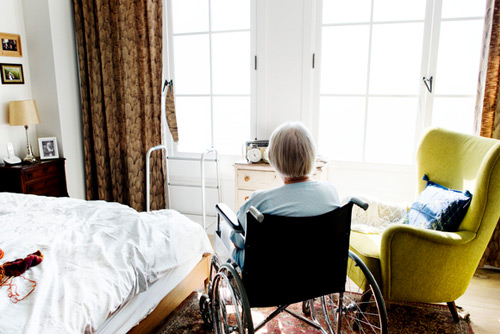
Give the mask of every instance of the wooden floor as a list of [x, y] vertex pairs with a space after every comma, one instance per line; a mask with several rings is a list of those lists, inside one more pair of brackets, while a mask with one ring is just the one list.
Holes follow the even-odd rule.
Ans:
[[462, 306], [464, 310], [470, 313], [471, 324], [475, 334], [500, 334], [500, 269], [494, 268], [487, 269], [482, 268], [477, 270], [465, 294], [456, 301], [457, 306]]

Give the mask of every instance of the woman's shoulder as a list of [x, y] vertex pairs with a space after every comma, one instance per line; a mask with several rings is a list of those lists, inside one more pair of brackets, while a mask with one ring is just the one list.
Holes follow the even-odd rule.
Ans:
[[330, 181], [318, 180], [311, 180], [309, 183], [313, 186], [315, 187], [327, 189], [336, 189], [333, 183], [329, 182]]
[[265, 199], [281, 191], [282, 186], [280, 187], [266, 189], [258, 190], [253, 193], [252, 192], [251, 198], [253, 198], [255, 200]]
[[315, 190], [321, 193], [329, 195], [334, 195], [332, 196], [338, 197], [338, 192], [334, 184], [328, 181], [318, 181], [314, 180], [312, 183], [315, 188]]

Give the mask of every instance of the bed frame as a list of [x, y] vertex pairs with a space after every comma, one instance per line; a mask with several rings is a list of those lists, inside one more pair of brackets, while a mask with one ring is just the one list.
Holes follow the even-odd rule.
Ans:
[[139, 334], [148, 333], [155, 329], [168, 315], [190, 295], [194, 291], [204, 284], [206, 290], [209, 282], [209, 276], [211, 260], [211, 254], [204, 254], [202, 259], [181, 283], [180, 283], [162, 299], [152, 313], [151, 313], [136, 326], [131, 329], [127, 334]]

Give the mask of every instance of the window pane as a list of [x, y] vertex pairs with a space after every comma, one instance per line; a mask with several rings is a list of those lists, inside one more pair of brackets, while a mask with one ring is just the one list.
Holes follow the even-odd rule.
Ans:
[[382, 24], [373, 26], [372, 49], [372, 55], [370, 71], [370, 86], [369, 90], [371, 94], [418, 94], [420, 79], [420, 71], [424, 23], [405, 23], [403, 24]]
[[209, 51], [208, 35], [203, 35], [175, 36], [174, 39], [175, 78], [175, 90], [176, 94], [210, 94], [210, 74]]
[[358, 0], [354, 1], [338, 0], [323, 0], [323, 24], [361, 22], [369, 22], [371, 14], [371, 0]]
[[352, 94], [361, 94], [366, 93], [366, 86], [368, 62], [369, 30], [369, 25], [362, 25], [358, 26], [349, 26], [327, 27], [323, 28], [322, 43], [321, 70], [321, 94], [337, 94], [341, 93]]
[[364, 130], [365, 98], [361, 97], [321, 97], [320, 103], [319, 143], [318, 148], [319, 153], [335, 160], [340, 161], [361, 161], [363, 153]]
[[[420, 20], [425, 20], [425, 13], [426, 1], [422, 0], [374, 0], [373, 19], [374, 22], [387, 21], [397, 21]], [[355, 3], [357, 1], [351, 1]]]
[[172, 11], [175, 15], [171, 15], [172, 19], [173, 34], [195, 32], [203, 32], [208, 31], [209, 27], [208, 12], [208, 0], [172, 0]]
[[442, 11], [442, 17], [445, 18], [471, 17], [484, 17], [486, 10], [486, 0], [443, 0]]
[[414, 153], [415, 129], [418, 98], [370, 98], [368, 105], [367, 139], [366, 144], [366, 160], [370, 162], [383, 163], [410, 164], [412, 161]]
[[440, 41], [435, 82], [435, 94], [462, 94], [475, 95], [477, 89], [482, 36], [483, 24], [482, 20], [466, 20], [468, 21], [441, 22]]
[[179, 133], [179, 137], [178, 150], [186, 152], [202, 152], [211, 146], [211, 125], [210, 102], [210, 97], [184, 97], [176, 96], [176, 115]]
[[212, 35], [212, 39], [213, 69], [212, 73], [213, 85], [213, 94], [250, 94], [250, 32], [236, 32], [234, 33], [220, 33]]
[[459, 132], [471, 134], [473, 133], [475, 98], [441, 98], [437, 97], [434, 99], [432, 119], [432, 125], [442, 127], [451, 130]]
[[211, 21], [212, 31], [214, 31], [244, 29], [250, 29], [250, 0], [211, 0], [211, 9], [212, 19]]
[[240, 154], [242, 151], [242, 146], [244, 142], [250, 140], [250, 97], [214, 97], [213, 101], [214, 115], [214, 130], [215, 140], [214, 147], [222, 154]]

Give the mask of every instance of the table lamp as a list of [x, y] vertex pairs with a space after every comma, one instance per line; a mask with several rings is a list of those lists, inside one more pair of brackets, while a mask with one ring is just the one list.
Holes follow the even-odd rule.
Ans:
[[23, 161], [30, 163], [36, 163], [36, 159], [33, 155], [28, 132], [29, 125], [41, 123], [40, 122], [39, 116], [35, 100], [25, 100], [21, 101], [9, 101], [9, 123], [11, 126], [24, 125], [26, 133], [27, 147], [27, 154]]

